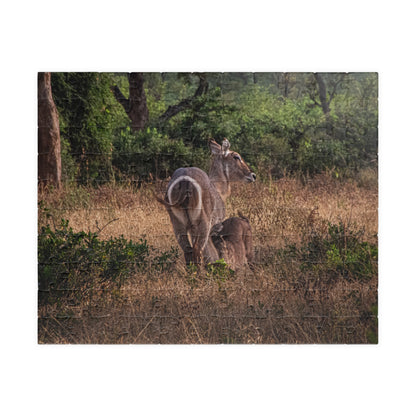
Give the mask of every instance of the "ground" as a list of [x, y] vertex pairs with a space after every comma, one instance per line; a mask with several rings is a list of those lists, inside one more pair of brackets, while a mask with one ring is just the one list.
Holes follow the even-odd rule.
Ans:
[[[43, 208], [39, 212], [39, 226], [56, 224], [64, 217], [75, 231], [89, 231], [98, 233], [98, 239], [106, 241], [122, 235], [135, 243], [144, 238], [152, 248], [148, 265], [138, 265], [123, 280], [107, 281], [98, 273], [86, 276], [77, 271], [79, 285], [75, 291], [39, 301], [39, 343], [318, 343], [377, 343], [377, 291], [378, 283], [376, 254], [378, 221], [378, 193], [373, 181], [340, 181], [325, 173], [310, 180], [286, 178], [275, 181], [235, 186], [227, 203], [227, 217], [237, 215], [238, 210], [249, 218], [253, 231], [255, 258], [254, 270], [246, 269], [233, 273], [222, 264], [199, 271], [185, 266], [166, 211], [154, 198], [154, 193], [164, 189], [165, 183], [150, 184], [137, 188], [131, 185], [94, 188], [66, 187], [60, 192], [40, 192], [39, 199]], [[154, 267], [155, 259], [163, 253], [170, 253], [168, 267]]]

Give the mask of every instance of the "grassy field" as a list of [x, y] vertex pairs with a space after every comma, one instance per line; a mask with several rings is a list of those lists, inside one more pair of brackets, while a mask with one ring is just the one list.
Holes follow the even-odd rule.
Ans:
[[[234, 273], [222, 265], [199, 272], [191, 268], [186, 268], [165, 209], [153, 198], [153, 191], [161, 191], [167, 184], [146, 185], [138, 189], [131, 186], [105, 186], [98, 188], [66, 187], [61, 192], [39, 192], [39, 233], [49, 223], [49, 233], [40, 247], [45, 248], [46, 254], [39, 268], [45, 279], [40, 282], [38, 319], [38, 343], [282, 343], [375, 343], [378, 338], [377, 309], [377, 256], [378, 202], [377, 181], [374, 175], [359, 181], [338, 181], [327, 175], [321, 175], [306, 183], [291, 177], [274, 182], [234, 186], [232, 195], [227, 202], [227, 217], [235, 215], [240, 211], [249, 218], [254, 234], [255, 258], [254, 270], [247, 269]], [[82, 239], [89, 240], [88, 247], [74, 260], [57, 264], [50, 260], [66, 250], [75, 250]], [[66, 238], [71, 232], [78, 242], [72, 246], [55, 238], [54, 232], [61, 227], [61, 218], [69, 221], [61, 234]], [[125, 262], [127, 268], [114, 270], [118, 258]], [[141, 250], [145, 250], [140, 258], [135, 254]], [[90, 234], [75, 234], [83, 231]]]

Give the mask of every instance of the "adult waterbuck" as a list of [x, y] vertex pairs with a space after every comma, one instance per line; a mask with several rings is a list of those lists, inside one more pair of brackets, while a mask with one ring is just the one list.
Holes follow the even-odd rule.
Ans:
[[221, 223], [215, 224], [212, 228], [210, 234], [211, 239], [218, 253], [219, 258], [223, 258], [230, 268], [237, 270], [247, 264], [252, 268], [253, 267], [254, 255], [252, 233], [248, 218], [244, 216], [239, 212], [239, 217], [231, 217]]
[[256, 177], [238, 153], [230, 150], [230, 142], [225, 138], [221, 146], [213, 140], [208, 143], [213, 156], [211, 166], [208, 175], [200, 169], [195, 167], [179, 168], [173, 174], [168, 186], [164, 199], [156, 197], [166, 208], [169, 214], [177, 241], [184, 252], [185, 261], [188, 266], [191, 262], [197, 264], [211, 262], [218, 259], [218, 253], [209, 237], [212, 226], [223, 221], [225, 216], [225, 201], [231, 190], [231, 182], [245, 182], [250, 183], [255, 181]]

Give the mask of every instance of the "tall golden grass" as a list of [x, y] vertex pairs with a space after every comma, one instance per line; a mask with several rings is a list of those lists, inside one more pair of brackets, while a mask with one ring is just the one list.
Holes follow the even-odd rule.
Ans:
[[[353, 181], [338, 181], [324, 174], [306, 182], [291, 178], [248, 185], [235, 185], [231, 196], [227, 202], [227, 216], [235, 216], [239, 210], [249, 218], [253, 231], [256, 264], [253, 270], [246, 269], [234, 274], [189, 270], [184, 264], [182, 253], [170, 272], [136, 272], [119, 287], [111, 283], [97, 283], [96, 290], [89, 291], [88, 296], [67, 296], [59, 302], [39, 306], [38, 337], [40, 343], [276, 343], [368, 343], [377, 341], [377, 274], [366, 280], [335, 278], [330, 279], [307, 270], [302, 270], [293, 259], [275, 255], [279, 250], [291, 244], [304, 244], [312, 234], [327, 232], [327, 223], [342, 223], [351, 228], [362, 230], [362, 239], [377, 245], [378, 213], [378, 193], [376, 184], [364, 187]], [[97, 188], [66, 187], [58, 192], [39, 191], [39, 199], [48, 209], [48, 219], [42, 210], [39, 215], [39, 226], [66, 218], [73, 230], [98, 232], [101, 240], [120, 235], [137, 242], [143, 235], [151, 245], [161, 250], [168, 250], [177, 245], [168, 216], [164, 208], [154, 199], [153, 192], [164, 190], [165, 182], [136, 189], [132, 186], [105, 186]]]

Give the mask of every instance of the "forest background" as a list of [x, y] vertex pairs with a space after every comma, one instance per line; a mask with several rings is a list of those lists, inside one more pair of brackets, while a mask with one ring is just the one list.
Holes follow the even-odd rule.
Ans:
[[[376, 180], [377, 163], [378, 101], [378, 75], [373, 73], [131, 73], [56, 72], [51, 75], [52, 94], [59, 116], [62, 170], [55, 182], [99, 185], [108, 182], [128, 182], [139, 183], [157, 178], [167, 178], [177, 167], [194, 165], [207, 169], [209, 161], [206, 142], [211, 138], [221, 140], [228, 137], [234, 149], [242, 154], [261, 180], [292, 175], [306, 178], [325, 171], [336, 177], [355, 177], [363, 171], [372, 171], [372, 180]], [[38, 165], [43, 164], [41, 151]], [[45, 175], [40, 181], [49, 181]]]

